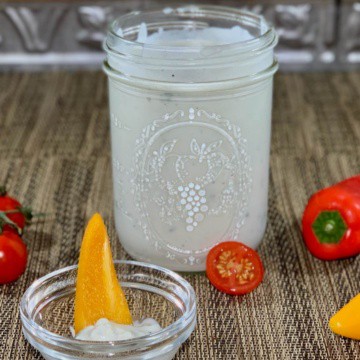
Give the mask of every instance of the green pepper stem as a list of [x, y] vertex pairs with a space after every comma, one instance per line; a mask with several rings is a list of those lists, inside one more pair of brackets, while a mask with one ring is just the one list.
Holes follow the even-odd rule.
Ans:
[[319, 214], [312, 225], [312, 228], [319, 242], [325, 244], [338, 244], [341, 240], [347, 230], [347, 226], [344, 220], [339, 211], [334, 210], [332, 211], [324, 211]]

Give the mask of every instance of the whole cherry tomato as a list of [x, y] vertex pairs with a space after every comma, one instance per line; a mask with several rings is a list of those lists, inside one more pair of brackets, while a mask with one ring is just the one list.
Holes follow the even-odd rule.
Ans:
[[11, 231], [3, 231], [0, 235], [0, 284], [8, 283], [17, 280], [24, 272], [26, 267], [27, 259], [27, 250], [26, 246], [23, 242], [19, 235]]
[[206, 268], [206, 273], [211, 283], [220, 291], [233, 295], [245, 294], [254, 290], [262, 281], [264, 273], [264, 269], [260, 258], [256, 251], [241, 243], [233, 241], [228, 241], [220, 243], [211, 249], [207, 257]]
[[[11, 213], [7, 213], [6, 216], [13, 222], [22, 230], [25, 226], [26, 222], [26, 218], [24, 214], [20, 211], [22, 207], [21, 203], [15, 199], [7, 195], [5, 189], [2, 187], [0, 187], [0, 211], [4, 211], [19, 210], [18, 212]], [[5, 224], [2, 229], [5, 231], [10, 231], [17, 232], [17, 230], [13, 227], [11, 225]]]

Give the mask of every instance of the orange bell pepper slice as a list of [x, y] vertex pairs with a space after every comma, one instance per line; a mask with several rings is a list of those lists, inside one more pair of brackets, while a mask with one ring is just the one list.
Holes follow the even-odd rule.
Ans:
[[80, 254], [76, 286], [74, 323], [75, 333], [77, 333], [88, 326], [93, 325], [101, 318], [106, 318], [111, 321], [121, 324], [132, 324], [132, 319], [126, 298], [117, 278], [112, 256], [109, 239], [105, 225], [100, 214], [96, 213], [90, 220], [86, 228], [81, 247]]

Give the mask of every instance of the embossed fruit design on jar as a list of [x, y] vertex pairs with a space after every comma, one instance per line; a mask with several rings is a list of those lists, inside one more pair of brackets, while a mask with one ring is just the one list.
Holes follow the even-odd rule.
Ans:
[[109, 77], [109, 92], [116, 227], [121, 243], [132, 257], [182, 271], [199, 271], [205, 269], [206, 256], [210, 248], [219, 242], [234, 239], [255, 248], [263, 237], [266, 224], [272, 94], [272, 78], [278, 66], [272, 52], [277, 40], [275, 32], [262, 17], [229, 8], [210, 6], [190, 7], [126, 14], [112, 24], [105, 45], [107, 56], [104, 68]]

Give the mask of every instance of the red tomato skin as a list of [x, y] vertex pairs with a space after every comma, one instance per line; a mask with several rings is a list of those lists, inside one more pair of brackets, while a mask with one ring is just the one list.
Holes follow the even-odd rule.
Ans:
[[[305, 243], [310, 252], [316, 257], [322, 260], [334, 260], [354, 256], [360, 253], [360, 176], [356, 176], [324, 189], [316, 193], [310, 198], [303, 215], [302, 222], [302, 230]], [[321, 243], [317, 238], [313, 230], [312, 226], [319, 214], [324, 211], [338, 211], [346, 224], [347, 228], [339, 243], [335, 244], [331, 244]]]
[[[257, 252], [251, 248], [247, 246], [242, 243], [234, 241], [227, 241], [218, 244], [213, 247], [210, 251], [207, 257], [206, 266], [206, 272], [207, 276], [214, 287], [220, 291], [230, 295], [243, 295], [249, 293], [254, 290], [259, 286], [263, 279], [265, 271], [263, 265], [259, 256]], [[217, 260], [217, 256], [224, 250], [233, 250], [239, 247], [243, 250], [245, 255], [249, 254], [252, 261], [255, 263], [257, 275], [254, 282], [245, 285], [241, 285], [233, 284], [233, 286], [229, 286], [226, 282], [217, 272], [213, 271], [213, 267]]]
[[0, 284], [3, 284], [15, 281], [24, 273], [26, 267], [27, 259], [27, 249], [21, 238], [17, 234], [8, 231], [4, 231], [4, 232], [0, 234]]
[[[17, 200], [6, 195], [4, 196], [0, 196], [0, 211], [4, 211], [13, 210], [20, 208], [21, 208], [22, 205]], [[7, 214], [8, 218], [19, 226], [22, 230], [25, 226], [26, 220], [24, 215], [20, 212], [12, 214]], [[18, 232], [15, 228], [10, 225], [6, 225], [3, 227], [3, 231], [7, 231]]]

